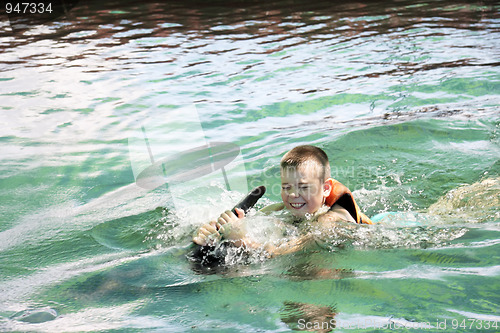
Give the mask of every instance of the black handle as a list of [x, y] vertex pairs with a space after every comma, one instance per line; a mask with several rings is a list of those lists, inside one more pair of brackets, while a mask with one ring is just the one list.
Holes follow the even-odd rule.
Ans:
[[265, 186], [259, 186], [254, 189], [242, 200], [237, 204], [235, 206], [232, 210], [236, 215], [236, 208], [242, 209], [245, 213], [246, 214], [256, 203], [264, 194], [266, 190]]
[[[226, 248], [221, 246], [221, 248], [209, 245], [201, 246], [194, 244], [193, 251], [187, 256], [194, 262], [196, 262], [201, 266], [196, 269], [200, 269], [204, 266], [214, 267], [223, 263], [225, 255]], [[264, 194], [266, 190], [265, 186], [259, 186], [254, 189], [242, 200], [231, 210], [236, 214], [235, 208], [241, 208], [246, 214]]]

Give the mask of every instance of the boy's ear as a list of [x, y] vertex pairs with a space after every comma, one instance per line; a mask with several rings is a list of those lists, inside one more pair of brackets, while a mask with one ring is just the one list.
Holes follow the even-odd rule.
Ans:
[[332, 178], [328, 178], [324, 183], [323, 185], [324, 197], [328, 197], [330, 194], [333, 188], [333, 180]]

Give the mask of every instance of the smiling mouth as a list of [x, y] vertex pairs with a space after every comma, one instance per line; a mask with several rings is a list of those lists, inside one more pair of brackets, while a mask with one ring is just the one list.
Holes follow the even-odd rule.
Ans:
[[305, 203], [290, 203], [290, 206], [295, 209], [299, 209], [305, 206]]

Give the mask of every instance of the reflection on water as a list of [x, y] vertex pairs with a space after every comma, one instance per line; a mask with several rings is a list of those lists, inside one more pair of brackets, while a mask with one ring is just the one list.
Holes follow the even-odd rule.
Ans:
[[[81, 1], [67, 16], [46, 25], [34, 27], [23, 32], [9, 33], [9, 25], [4, 22], [0, 64], [8, 82], [2, 92], [10, 97], [4, 108], [21, 104], [32, 108], [43, 99], [43, 111], [49, 114], [72, 110], [86, 114], [106, 103], [112, 103], [116, 113], [132, 113], [156, 104], [181, 105], [196, 103], [203, 109], [214, 103], [218, 104], [219, 112], [211, 115], [207, 127], [219, 126], [229, 115], [237, 121], [244, 115], [246, 121], [271, 116], [309, 113], [349, 102], [367, 104], [360, 110], [349, 110], [349, 117], [372, 114], [384, 114], [389, 106], [393, 111], [408, 109], [408, 104], [420, 105], [424, 102], [462, 100], [463, 96], [441, 95], [443, 89], [454, 94], [467, 91], [474, 94], [479, 89], [495, 89], [472, 79], [498, 65], [495, 49], [498, 30], [494, 22], [499, 17], [496, 7], [486, 1], [477, 4], [437, 1], [416, 3], [403, 1], [337, 2], [278, 1], [270, 3], [257, 1], [229, 4], [222, 2], [143, 2], [127, 1], [113, 2]], [[305, 98], [317, 101], [306, 111], [294, 103]], [[420, 85], [414, 93], [404, 91], [416, 84]], [[36, 81], [30, 82], [27, 73], [36, 73]], [[437, 81], [443, 82], [440, 90], [431, 86]], [[288, 101], [290, 105], [276, 105], [280, 101]], [[455, 75], [455, 68], [460, 68], [462, 75]], [[75, 126], [72, 121], [58, 125]]]
[[334, 307], [322, 306], [324, 307], [309, 304], [290, 302], [284, 302], [284, 308], [281, 313], [281, 319], [290, 326], [294, 330], [302, 331], [319, 332], [324, 333], [329, 332], [336, 327], [335, 317], [336, 313]]

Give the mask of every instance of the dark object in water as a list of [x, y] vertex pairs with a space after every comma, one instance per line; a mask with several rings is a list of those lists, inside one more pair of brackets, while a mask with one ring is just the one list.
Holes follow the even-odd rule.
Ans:
[[202, 246], [195, 244], [189, 254], [187, 255], [189, 260], [195, 265], [193, 267], [195, 271], [204, 272], [204, 268], [208, 268], [217, 267], [224, 264], [227, 251], [227, 246], [231, 245], [222, 243], [215, 246], [205, 245], [207, 246]]
[[[191, 252], [188, 256], [189, 259], [202, 265], [211, 267], [223, 264], [227, 250], [227, 246], [231, 246], [230, 244], [222, 243], [214, 246], [200, 246], [196, 244]], [[265, 186], [258, 186], [249, 193], [246, 197], [233, 207], [232, 211], [236, 214], [236, 208], [242, 209], [246, 214], [257, 202], [264, 194], [266, 190]]]

